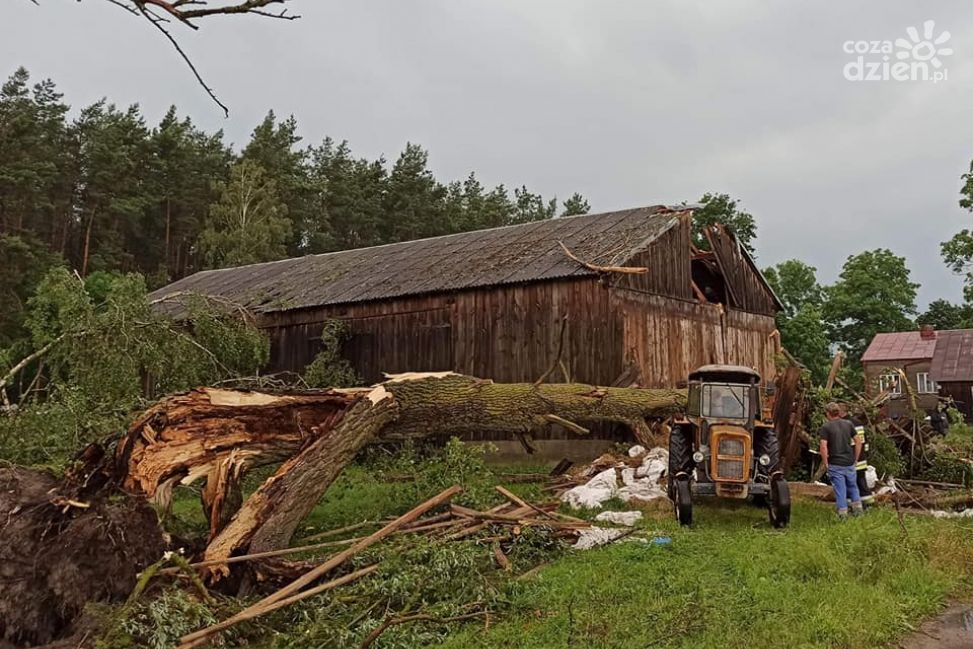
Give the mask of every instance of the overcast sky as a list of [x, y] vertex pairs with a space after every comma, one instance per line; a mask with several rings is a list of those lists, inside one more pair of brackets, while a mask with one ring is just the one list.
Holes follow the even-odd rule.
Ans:
[[[758, 219], [758, 262], [763, 266], [796, 256], [817, 267], [822, 282], [835, 280], [845, 257], [865, 249], [887, 247], [907, 258], [923, 304], [938, 297], [959, 300], [962, 282], [943, 267], [938, 244], [973, 221], [973, 216], [957, 206], [958, 192], [973, 155], [973, 8], [968, 1], [926, 3], [883, 0], [849, 3], [635, 1], [291, 0], [291, 8], [303, 18], [291, 23], [251, 17], [212, 18], [197, 32], [175, 28], [183, 44], [231, 112], [229, 119], [203, 94], [177, 56], [153, 29], [103, 0], [2, 0], [0, 7], [0, 72], [5, 77], [22, 64], [37, 78], [50, 76], [76, 108], [105, 96], [120, 104], [139, 103], [152, 123], [173, 103], [207, 129], [224, 128], [228, 140], [241, 145], [268, 109], [296, 116], [306, 141], [315, 144], [326, 135], [348, 140], [357, 155], [395, 157], [409, 140], [429, 149], [433, 170], [442, 180], [461, 179], [474, 169], [485, 183], [523, 184], [547, 196], [583, 192], [595, 211], [696, 199], [706, 191], [728, 192]], [[848, 81], [843, 68], [857, 56], [843, 51], [849, 41], [894, 41], [931, 18], [935, 37], [948, 30], [951, 53], [939, 57], [948, 76], [944, 81]], [[865, 62], [880, 61], [882, 55], [868, 52]]]

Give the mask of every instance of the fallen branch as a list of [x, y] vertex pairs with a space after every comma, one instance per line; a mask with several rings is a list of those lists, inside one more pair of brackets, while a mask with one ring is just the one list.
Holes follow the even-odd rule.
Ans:
[[387, 618], [381, 625], [374, 630], [368, 635], [360, 646], [360, 649], [368, 649], [389, 627], [416, 621], [425, 621], [440, 624], [445, 624], [470, 619], [481, 616], [488, 615], [488, 611], [482, 611], [446, 618], [438, 618], [428, 614], [416, 614], [391, 618]]
[[246, 609], [230, 619], [189, 635], [182, 637], [178, 649], [191, 649], [207, 642], [210, 636], [245, 621], [251, 620], [297, 602], [349, 583], [374, 572], [379, 568], [379, 564], [373, 564], [366, 567], [302, 592], [291, 597], [280, 600], [259, 609], [250, 608]]
[[13, 378], [33, 361], [45, 355], [58, 343], [64, 339], [66, 334], [61, 334], [50, 342], [24, 358], [10, 369], [3, 377], [0, 377], [0, 388], [5, 388], [10, 380]]
[[602, 266], [587, 262], [577, 257], [567, 248], [563, 242], [557, 241], [566, 256], [582, 266], [590, 270], [601, 273], [641, 274], [648, 273], [649, 269], [645, 267], [607, 266]]
[[193, 646], [195, 642], [206, 638], [240, 622], [257, 617], [280, 607], [282, 602], [298, 600], [291, 597], [303, 588], [342, 565], [354, 555], [387, 537], [402, 526], [418, 518], [428, 511], [448, 501], [463, 490], [459, 487], [453, 486], [414, 508], [376, 532], [356, 543], [350, 548], [336, 555], [324, 563], [309, 571], [303, 576], [223, 622], [203, 629], [182, 637], [183, 649]]

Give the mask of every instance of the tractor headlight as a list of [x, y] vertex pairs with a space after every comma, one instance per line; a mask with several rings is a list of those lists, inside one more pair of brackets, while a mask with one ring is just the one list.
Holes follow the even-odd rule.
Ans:
[[694, 462], [699, 463], [703, 461], [705, 457], [702, 451], [697, 450], [697, 451], [693, 453], [692, 457]]
[[760, 456], [758, 460], [760, 465], [766, 467], [770, 465], [771, 459], [768, 454], [764, 454]]

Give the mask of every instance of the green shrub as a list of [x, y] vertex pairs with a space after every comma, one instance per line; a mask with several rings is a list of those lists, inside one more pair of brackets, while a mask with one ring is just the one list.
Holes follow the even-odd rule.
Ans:
[[973, 464], [970, 459], [945, 451], [939, 451], [932, 456], [930, 464], [921, 471], [918, 478], [924, 480], [960, 484], [967, 486], [973, 486]]
[[[30, 301], [25, 326], [30, 338], [23, 344], [39, 353], [39, 360], [25, 366], [23, 381], [39, 387], [28, 395], [19, 395], [16, 415], [0, 417], [0, 457], [19, 464], [64, 464], [82, 444], [122, 431], [130, 413], [144, 406], [147, 399], [225, 379], [253, 374], [268, 361], [269, 342], [248, 317], [198, 296], [182, 296], [178, 305], [185, 318], [178, 322], [152, 308], [143, 276], [135, 274], [94, 273], [86, 284], [63, 268], [54, 268], [44, 277]], [[0, 362], [8, 366], [31, 353], [21, 349], [19, 354], [0, 353]]]
[[866, 430], [866, 437], [869, 445], [868, 462], [875, 468], [879, 478], [887, 476], [904, 477], [906, 468], [905, 461], [898, 448], [890, 438], [881, 432], [873, 432], [869, 435]]
[[432, 495], [453, 485], [460, 485], [464, 491], [454, 500], [461, 504], [479, 508], [487, 507], [497, 502], [499, 498], [494, 488], [498, 479], [486, 465], [484, 456], [491, 449], [485, 445], [465, 443], [453, 436], [439, 452], [417, 466], [416, 485], [420, 494]]
[[321, 349], [312, 361], [305, 369], [303, 376], [304, 381], [311, 387], [323, 388], [328, 387], [345, 387], [357, 385], [362, 382], [360, 378], [347, 360], [341, 357], [342, 344], [351, 335], [346, 323], [340, 320], [330, 319], [323, 324], [320, 340], [321, 344]]

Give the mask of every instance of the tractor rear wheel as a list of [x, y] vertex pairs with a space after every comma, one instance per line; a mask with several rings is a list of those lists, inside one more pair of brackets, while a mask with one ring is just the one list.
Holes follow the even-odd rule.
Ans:
[[780, 447], [776, 432], [772, 429], [758, 429], [760, 432], [758, 439], [757, 447], [754, 454], [759, 458], [764, 455], [768, 456], [770, 460], [767, 466], [758, 465], [758, 470], [765, 475], [771, 476], [776, 472], [780, 470]]
[[788, 482], [779, 474], [772, 477], [770, 488], [769, 518], [773, 527], [778, 529], [786, 527], [789, 523], [791, 506], [790, 496]]
[[673, 481], [674, 498], [673, 499], [677, 521], [683, 526], [690, 526], [692, 523], [692, 496], [690, 479], [686, 476], [680, 476]]

